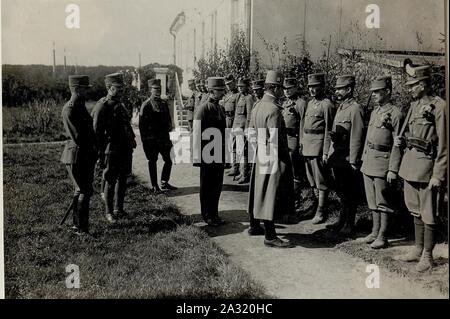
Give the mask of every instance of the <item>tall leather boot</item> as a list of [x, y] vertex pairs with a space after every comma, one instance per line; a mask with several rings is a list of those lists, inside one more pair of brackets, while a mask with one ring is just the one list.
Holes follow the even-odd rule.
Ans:
[[370, 246], [373, 249], [380, 249], [388, 247], [389, 244], [387, 238], [386, 234], [387, 234], [389, 222], [389, 217], [390, 217], [388, 213], [382, 212], [380, 218], [380, 226], [379, 230], [378, 235], [375, 241], [374, 240]]
[[115, 184], [111, 184], [108, 182], [105, 183], [105, 188], [104, 192], [105, 196], [106, 216], [107, 221], [113, 224], [116, 220], [113, 215], [114, 209], [114, 202]]
[[416, 271], [420, 272], [424, 272], [433, 269], [433, 258], [432, 254], [435, 244], [435, 225], [425, 224], [424, 227], [424, 248], [419, 262], [416, 266]]
[[357, 242], [365, 243], [370, 244], [374, 242], [377, 239], [379, 232], [381, 224], [381, 213], [377, 211], [373, 210], [375, 211], [372, 211], [372, 218], [373, 222], [372, 229], [371, 233], [367, 236], [356, 239]]
[[318, 190], [318, 205], [314, 218], [312, 219], [312, 223], [315, 224], [319, 224], [325, 222], [327, 218], [327, 213], [325, 209], [325, 204], [327, 197], [327, 191], [323, 190]]
[[341, 230], [338, 232], [342, 235], [347, 236], [352, 234], [354, 229], [355, 224], [356, 212], [356, 207], [352, 205], [352, 206], [349, 207], [347, 211], [345, 223]]
[[90, 196], [82, 194], [81, 194], [78, 200], [78, 205], [77, 205], [79, 217], [79, 227], [78, 227], [80, 231], [85, 233], [89, 233], [89, 212]]
[[72, 201], [72, 212], [73, 226], [78, 229], [80, 226], [80, 224], [79, 219], [80, 221], [78, 206], [79, 196], [81, 195], [77, 194], [79, 195], [74, 195]]
[[420, 218], [414, 217], [415, 231], [415, 247], [408, 253], [404, 255], [396, 256], [395, 259], [405, 262], [412, 262], [419, 261], [422, 255], [422, 254], [424, 247], [424, 231], [425, 233], [424, 224], [423, 222]]
[[118, 180], [115, 187], [114, 206], [114, 217], [117, 218], [121, 218], [126, 216], [127, 215], [125, 211], [124, 210], [124, 200], [126, 192], [127, 186], [127, 176], [120, 176]]

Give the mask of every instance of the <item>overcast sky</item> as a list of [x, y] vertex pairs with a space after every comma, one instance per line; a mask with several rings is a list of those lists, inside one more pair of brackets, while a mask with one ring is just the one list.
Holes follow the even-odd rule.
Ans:
[[[1, 0], [2, 22], [2, 64], [52, 64], [52, 42], [56, 42], [56, 64], [63, 64], [63, 49], [67, 48], [67, 64], [74, 64], [76, 58], [79, 65], [138, 65], [138, 53], [141, 52], [143, 65], [153, 62], [165, 64], [172, 62], [173, 46], [172, 37], [169, 32], [169, 28], [176, 15], [188, 6], [192, 7], [199, 6], [206, 0], [71, 0]], [[71, 3], [78, 4], [80, 9], [80, 29], [67, 29], [65, 23], [67, 14], [65, 10], [66, 6]]]

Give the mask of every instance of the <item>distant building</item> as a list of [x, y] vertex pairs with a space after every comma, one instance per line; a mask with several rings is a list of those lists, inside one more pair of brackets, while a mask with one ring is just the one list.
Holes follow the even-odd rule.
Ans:
[[[224, 47], [229, 43], [234, 31], [240, 29], [244, 31], [248, 38], [250, 48], [259, 52], [263, 64], [270, 67], [271, 61], [269, 53], [264, 42], [281, 44], [285, 36], [288, 50], [295, 54], [301, 54], [305, 49], [309, 52], [313, 61], [321, 58], [328, 49], [328, 42], [330, 42], [330, 50], [345, 49], [371, 49], [404, 52], [413, 51], [437, 53], [443, 54], [444, 48], [442, 41], [445, 31], [445, 0], [424, 1], [420, 0], [287, 0], [211, 0], [200, 8], [193, 8], [178, 14], [171, 26], [171, 32], [174, 36], [174, 53], [175, 63], [184, 70], [184, 78], [190, 77], [198, 59], [215, 47]], [[380, 29], [367, 29], [365, 22], [367, 17], [366, 6], [375, 2], [380, 8]]]

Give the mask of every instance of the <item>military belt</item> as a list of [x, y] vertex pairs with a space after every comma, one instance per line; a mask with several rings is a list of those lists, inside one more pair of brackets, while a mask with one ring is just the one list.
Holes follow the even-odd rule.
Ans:
[[318, 135], [326, 133], [324, 129], [304, 129], [304, 132], [307, 134], [314, 134]]
[[430, 155], [433, 153], [433, 149], [432, 144], [431, 142], [421, 138], [413, 137], [408, 137], [406, 141], [407, 145], [409, 149], [415, 148], [417, 151]]
[[372, 149], [382, 152], [389, 152], [391, 150], [391, 146], [378, 144], [375, 144], [369, 141], [368, 140], [368, 144], [367, 142], [369, 148]]

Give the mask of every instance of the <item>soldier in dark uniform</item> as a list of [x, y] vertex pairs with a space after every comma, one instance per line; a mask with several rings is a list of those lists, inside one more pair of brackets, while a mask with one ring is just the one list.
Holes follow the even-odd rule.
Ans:
[[282, 105], [282, 115], [285, 123], [287, 135], [289, 154], [291, 159], [293, 176], [294, 178], [294, 199], [295, 209], [298, 211], [300, 207], [301, 185], [304, 174], [304, 162], [300, 152], [299, 143], [300, 124], [304, 118], [306, 106], [306, 102], [298, 94], [298, 84], [296, 78], [286, 78], [283, 83], [285, 100]]
[[257, 102], [263, 97], [264, 93], [264, 80], [262, 79], [263, 80], [258, 80], [252, 81], [252, 89], [255, 102], [255, 103]]
[[126, 110], [121, 101], [124, 83], [121, 73], [116, 73], [105, 76], [105, 84], [108, 91], [107, 96], [100, 99], [95, 106], [92, 113], [93, 114], [94, 130], [100, 147], [99, 148], [100, 157], [105, 157], [105, 169], [103, 175], [105, 180], [104, 195], [106, 210], [106, 218], [110, 223], [114, 223], [118, 218], [123, 217], [127, 215], [123, 208], [127, 185], [127, 177], [131, 173], [132, 163], [132, 156], [133, 150], [136, 146], [135, 136], [130, 123]]
[[62, 120], [66, 133], [70, 139], [66, 143], [63, 153], [61, 157], [61, 162], [65, 164], [71, 180], [74, 186], [74, 194], [72, 202], [73, 216], [73, 230], [77, 234], [89, 233], [89, 212], [90, 198], [93, 192], [93, 184], [95, 163], [97, 159], [97, 148], [95, 136], [92, 124], [92, 119], [85, 106], [85, 100], [88, 87], [90, 87], [88, 76], [82, 75], [71, 75], [69, 78], [69, 85], [71, 93], [71, 98], [64, 106], [62, 110]]
[[335, 184], [335, 189], [341, 201], [342, 209], [336, 222], [327, 225], [327, 229], [340, 230], [341, 235], [348, 235], [352, 233], [354, 227], [357, 205], [357, 199], [355, 195], [358, 189], [360, 174], [361, 157], [364, 144], [364, 125], [363, 110], [353, 97], [355, 82], [355, 77], [351, 75], [337, 77], [336, 87], [335, 85], [337, 98], [340, 103], [335, 117], [331, 134], [331, 141], [328, 162], [332, 168]]
[[234, 163], [235, 169], [239, 170], [241, 174], [236, 177], [235, 178], [238, 184], [243, 184], [248, 183], [250, 179], [250, 175], [248, 161], [248, 144], [246, 140], [246, 134], [250, 119], [252, 109], [254, 104], [254, 100], [249, 92], [250, 81], [242, 78], [238, 80], [239, 99], [237, 102], [235, 112], [235, 117], [233, 123], [233, 133], [234, 143], [233, 148], [236, 149], [236, 163]]
[[[226, 95], [223, 97], [222, 104], [225, 111], [227, 128], [232, 129], [235, 115], [235, 111], [238, 99], [240, 94], [237, 89], [236, 82], [234, 76], [230, 74], [225, 79], [225, 83], [228, 91]], [[236, 163], [236, 149], [234, 148], [235, 144], [234, 138], [232, 136], [229, 140], [228, 150], [231, 155], [231, 160], [233, 164]], [[238, 166], [232, 165], [230, 170], [226, 172], [228, 176], [235, 176], [239, 175], [239, 171]]]
[[[200, 196], [201, 214], [205, 222], [212, 226], [218, 226], [223, 223], [218, 214], [218, 207], [223, 181], [225, 154], [225, 130], [226, 124], [224, 111], [218, 103], [225, 93], [225, 84], [223, 78], [215, 77], [210, 77], [208, 80], [208, 88], [210, 91], [208, 102], [199, 106], [195, 114], [193, 141], [193, 150], [194, 166], [200, 166]], [[211, 155], [210, 158], [203, 153], [205, 145], [214, 143], [214, 148], [206, 155]], [[203, 140], [201, 135], [211, 131], [211, 140]]]
[[192, 80], [188, 80], [188, 86], [192, 93], [188, 100], [186, 106], [185, 104], [185, 108], [188, 112], [187, 111], [187, 116], [189, 131], [192, 132], [193, 121], [194, 115], [196, 98], [197, 92], [195, 84], [195, 80], [191, 79]]
[[369, 123], [362, 160], [363, 162], [361, 169], [363, 173], [366, 197], [369, 209], [372, 210], [373, 223], [372, 232], [366, 237], [357, 239], [358, 241], [371, 244], [370, 246], [374, 249], [384, 248], [388, 246], [386, 232], [388, 228], [389, 218], [395, 211], [392, 204], [393, 196], [393, 191], [392, 184], [397, 178], [401, 157], [401, 153], [398, 147], [394, 146], [394, 138], [399, 134], [403, 119], [403, 114], [397, 107], [391, 104], [392, 80], [390, 76], [383, 76], [375, 79], [372, 83], [370, 89], [377, 105], [372, 112]]
[[[147, 159], [151, 186], [151, 190], [156, 194], [162, 193], [160, 191], [176, 190], [177, 188], [169, 184], [172, 165], [171, 152], [173, 145], [170, 139], [170, 133], [172, 130], [172, 121], [168, 105], [166, 100], [161, 99], [161, 79], [154, 79], [147, 82], [151, 91], [151, 96], [142, 104], [139, 115], [139, 127], [143, 148]], [[161, 187], [158, 185], [157, 170], [157, 162], [159, 153], [162, 156], [164, 163], [161, 176]]]
[[432, 254], [435, 244], [436, 223], [439, 196], [442, 195], [440, 188], [446, 183], [447, 163], [448, 158], [447, 149], [447, 106], [444, 100], [438, 97], [430, 95], [431, 87], [430, 66], [421, 66], [410, 69], [407, 85], [414, 100], [412, 102], [403, 127], [400, 136], [395, 138], [395, 144], [405, 150], [398, 175], [404, 179], [404, 197], [407, 208], [414, 217], [415, 231], [415, 247], [409, 254], [397, 257], [400, 261], [411, 262], [420, 261], [416, 266], [417, 272], [423, 272], [433, 268], [433, 258]]
[[324, 96], [325, 78], [325, 73], [308, 74], [308, 85], [311, 98], [306, 109], [304, 120], [302, 123], [300, 132], [301, 136], [300, 140], [302, 145], [301, 149], [305, 163], [307, 177], [317, 199], [317, 208], [312, 223], [317, 224], [324, 222], [327, 218], [326, 207], [326, 201], [330, 185], [330, 172], [326, 164], [328, 159], [328, 153], [330, 145], [330, 132], [332, 129], [335, 109], [331, 101]]
[[[290, 214], [295, 210], [292, 198], [292, 173], [286, 132], [280, 105], [276, 101], [282, 94], [282, 85], [281, 74], [276, 71], [268, 71], [265, 82], [265, 93], [262, 99], [253, 107], [249, 130], [253, 132], [248, 135], [256, 134], [257, 148], [251, 176], [248, 205], [248, 211], [250, 219], [250, 226], [248, 233], [252, 236], [265, 234], [264, 244], [269, 247], [282, 248], [289, 248], [293, 247], [290, 242], [281, 240], [277, 235], [274, 222], [277, 217], [284, 214]], [[260, 225], [260, 220], [264, 220], [264, 231]], [[270, 151], [273, 147], [278, 151], [274, 154]], [[266, 153], [271, 152], [272, 156]], [[267, 161], [264, 157], [269, 157]]]

